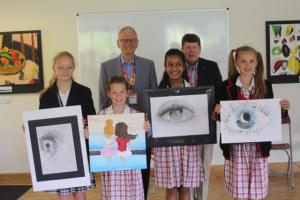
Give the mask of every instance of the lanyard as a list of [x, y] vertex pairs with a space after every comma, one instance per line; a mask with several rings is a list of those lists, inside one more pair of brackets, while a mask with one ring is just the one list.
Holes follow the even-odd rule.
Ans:
[[57, 96], [60, 107], [64, 107], [63, 103], [60, 96], [58, 90], [57, 92]]
[[130, 92], [133, 92], [134, 90], [134, 88], [136, 80], [136, 68], [135, 61], [134, 61], [132, 66], [133, 68], [130, 78], [129, 80], [129, 78], [124, 66], [123, 67], [122, 60], [120, 59], [122, 73], [124, 77], [128, 83]]

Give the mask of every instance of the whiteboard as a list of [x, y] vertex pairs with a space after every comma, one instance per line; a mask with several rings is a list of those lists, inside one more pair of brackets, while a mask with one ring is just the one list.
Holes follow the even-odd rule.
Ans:
[[118, 32], [122, 27], [130, 25], [137, 31], [139, 41], [139, 45], [136, 52], [137, 55], [153, 60], [155, 65], [158, 82], [161, 80], [164, 69], [164, 56], [166, 51], [170, 48], [181, 48], [181, 39], [184, 34], [189, 33], [195, 33], [201, 38], [201, 57], [217, 62], [224, 80], [227, 75], [227, 62], [229, 43], [228, 28], [228, 9], [207, 9], [205, 10], [160, 11], [146, 12], [111, 13], [93, 14], [79, 14], [77, 18], [78, 24], [79, 69], [79, 74], [81, 83], [91, 88], [96, 109], [98, 108], [99, 87], [98, 87], [100, 67], [101, 63], [120, 54], [117, 44], [117, 38]]

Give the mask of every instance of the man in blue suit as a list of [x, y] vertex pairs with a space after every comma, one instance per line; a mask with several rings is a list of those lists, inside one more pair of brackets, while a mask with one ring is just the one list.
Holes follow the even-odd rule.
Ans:
[[[118, 36], [117, 45], [121, 52], [119, 56], [104, 62], [101, 65], [99, 81], [99, 106], [101, 110], [104, 107], [108, 106], [109, 102], [107, 95], [107, 86], [108, 82], [112, 76], [123, 75], [128, 82], [130, 91], [129, 98], [129, 105], [134, 108], [144, 113], [144, 90], [157, 88], [157, 81], [154, 63], [153, 61], [145, 58], [140, 57], [135, 55], [136, 48], [138, 47], [138, 39], [137, 34], [133, 27], [127, 26], [122, 28], [119, 32]], [[142, 170], [143, 181], [145, 196], [145, 200], [147, 197], [148, 187], [149, 183], [150, 167], [150, 159], [151, 153], [150, 148], [147, 148], [147, 169]]]
[[135, 55], [135, 51], [138, 46], [138, 40], [136, 31], [130, 26], [126, 26], [119, 31], [117, 43], [119, 50], [120, 48], [121, 53], [119, 56], [106, 61], [101, 64], [99, 83], [100, 84], [99, 91], [99, 105], [100, 109], [108, 105], [107, 86], [109, 79], [113, 76], [119, 75], [123, 75], [127, 79], [130, 84], [130, 91], [129, 102], [130, 106], [142, 112], [144, 111], [144, 107], [143, 92], [148, 89], [153, 89], [157, 87], [157, 81], [154, 63], [153, 61], [145, 58], [140, 57]]
[[[200, 39], [197, 35], [192, 33], [188, 33], [183, 36], [181, 44], [182, 46], [182, 52], [184, 53], [186, 61], [186, 67], [188, 74], [189, 82], [192, 87], [203, 86], [212, 86], [216, 89], [218, 85], [222, 82], [222, 77], [219, 70], [218, 66], [216, 62], [205, 59], [199, 57], [201, 52], [201, 44]], [[204, 144], [206, 145], [201, 145], [201, 149], [199, 153], [200, 153], [205, 173], [205, 181], [202, 186], [202, 187], [190, 190], [190, 200], [207, 200], [210, 169], [210, 164], [212, 159], [213, 151], [213, 144]]]

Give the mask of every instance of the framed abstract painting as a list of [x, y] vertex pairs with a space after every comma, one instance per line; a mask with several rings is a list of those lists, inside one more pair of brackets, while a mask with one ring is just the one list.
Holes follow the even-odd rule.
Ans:
[[300, 83], [300, 20], [295, 20], [293, 21], [266, 21], [266, 40], [267, 72], [267, 79], [273, 83]]
[[157, 147], [166, 146], [191, 145], [201, 144], [216, 143], [216, 123], [212, 119], [212, 114], [215, 102], [214, 95], [214, 91], [213, 87], [206, 86], [204, 87], [173, 89], [158, 89], [145, 91], [145, 102], [146, 108], [152, 128], [152, 133], [148, 138], [149, 145]]
[[44, 87], [43, 72], [42, 48], [41, 39], [41, 30], [33, 30], [31, 31], [24, 31], [4, 32], [0, 32], [0, 94], [19, 93], [31, 93], [38, 92]]
[[23, 115], [26, 140], [33, 187], [34, 191], [40, 191], [64, 188], [69, 187], [87, 186], [90, 185], [90, 179], [87, 155], [85, 141], [83, 133], [83, 122], [80, 106], [71, 106], [67, 107], [63, 107], [24, 112]]

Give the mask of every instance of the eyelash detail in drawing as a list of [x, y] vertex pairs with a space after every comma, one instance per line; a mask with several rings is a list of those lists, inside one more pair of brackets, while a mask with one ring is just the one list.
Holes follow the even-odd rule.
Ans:
[[158, 110], [158, 112], [157, 116], [161, 119], [168, 122], [173, 123], [183, 122], [188, 120], [194, 117], [195, 115], [195, 114], [191, 106], [187, 106], [185, 102], [173, 101], [169, 102], [166, 102], [168, 103], [162, 105]]
[[269, 124], [271, 120], [269, 116], [270, 114], [270, 110], [268, 107], [257, 105], [253, 105], [249, 102], [244, 102], [239, 104], [231, 105], [230, 106], [228, 110], [223, 110], [221, 111], [225, 114], [224, 115], [221, 120], [225, 121], [225, 126], [230, 132], [235, 133], [241, 133], [254, 134], [263, 129]]

